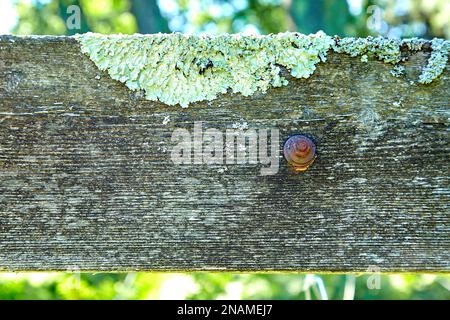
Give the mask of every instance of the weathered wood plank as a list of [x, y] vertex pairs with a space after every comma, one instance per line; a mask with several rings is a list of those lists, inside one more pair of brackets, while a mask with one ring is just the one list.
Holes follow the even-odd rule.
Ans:
[[[363, 62], [342, 54], [330, 53], [328, 61], [319, 65], [316, 72], [307, 80], [289, 79], [290, 85], [249, 97], [227, 94], [212, 102], [196, 103], [186, 109], [145, 100], [102, 72], [84, 55], [75, 39], [62, 37], [30, 38], [0, 37], [0, 270], [63, 270], [77, 268], [83, 270], [246, 270], [351, 271], [357, 272], [369, 270], [450, 272], [449, 158], [450, 154], [449, 117], [450, 79], [448, 70], [430, 85], [412, 85], [408, 82], [417, 77], [430, 54], [427, 50], [408, 55], [405, 78], [394, 78], [389, 72], [391, 67], [378, 61]], [[176, 128], [192, 129], [195, 121], [202, 121], [203, 128], [227, 129], [246, 124], [252, 129], [276, 128], [280, 130], [280, 146], [289, 135], [300, 132], [313, 136], [318, 148], [318, 159], [306, 173], [292, 174], [280, 153], [280, 169], [276, 175], [260, 176], [260, 165], [203, 165], [175, 165], [170, 161], [171, 135]]]

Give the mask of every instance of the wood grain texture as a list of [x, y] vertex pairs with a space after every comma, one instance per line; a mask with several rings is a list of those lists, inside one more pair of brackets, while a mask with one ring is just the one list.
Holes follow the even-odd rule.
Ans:
[[[212, 102], [196, 103], [185, 109], [144, 100], [140, 94], [111, 79], [82, 54], [76, 40], [64, 37], [20, 38], [2, 36], [0, 40], [0, 270], [253, 270], [283, 270], [313, 272], [407, 271], [450, 272], [449, 158], [450, 154], [449, 117], [450, 80], [448, 67], [443, 76], [428, 86], [413, 84], [430, 54], [427, 50], [413, 54], [406, 52], [406, 78], [394, 78], [389, 72], [391, 66], [373, 60], [363, 64], [358, 58], [330, 53], [328, 61], [319, 65], [313, 76], [305, 80], [290, 79], [289, 86], [249, 97], [227, 94]], [[313, 137], [317, 144], [318, 158], [311, 168], [303, 174], [292, 174], [280, 153], [280, 171], [275, 175], [259, 176], [259, 165], [175, 165], [170, 161], [171, 135], [176, 128], [192, 129], [194, 121], [202, 121], [203, 127], [223, 130], [244, 123], [250, 128], [279, 128], [281, 149], [285, 138], [294, 133], [303, 133]]]

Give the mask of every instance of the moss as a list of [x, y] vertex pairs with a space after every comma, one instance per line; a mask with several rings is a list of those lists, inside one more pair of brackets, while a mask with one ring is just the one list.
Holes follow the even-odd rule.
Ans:
[[[218, 36], [197, 36], [178, 34], [132, 35], [134, 36], [116, 35], [107, 36], [90, 33], [75, 36], [81, 45], [82, 52], [87, 54], [101, 70], [106, 70], [113, 79], [123, 82], [132, 90], [142, 90], [147, 100], [160, 101], [170, 105], [179, 104], [184, 107], [193, 102], [216, 99], [218, 95], [228, 92], [239, 93], [247, 97], [258, 91], [265, 92], [271, 87], [285, 86], [289, 83], [281, 74], [281, 67], [285, 67], [295, 78], [308, 78], [315, 70], [317, 63], [326, 60], [327, 52], [331, 49], [339, 53], [345, 53], [355, 57], [360, 56], [362, 61], [367, 62], [370, 57], [395, 65], [402, 61], [401, 46], [405, 45], [411, 50], [420, 50], [426, 41], [418, 39], [402, 40], [386, 39], [381, 37], [355, 38], [343, 38], [331, 37], [320, 32], [312, 35], [304, 35], [297, 33], [285, 33], [263, 36], [222, 35]], [[432, 42], [433, 53], [419, 80], [422, 83], [428, 83], [441, 74], [447, 61], [448, 41], [436, 39]], [[403, 66], [395, 66], [391, 73], [396, 76], [402, 76]]]

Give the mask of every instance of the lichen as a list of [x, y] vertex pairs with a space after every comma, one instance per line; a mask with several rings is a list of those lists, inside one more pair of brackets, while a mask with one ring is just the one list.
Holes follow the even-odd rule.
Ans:
[[401, 51], [400, 49], [401, 41], [396, 39], [389, 39], [381, 37], [353, 38], [349, 37], [347, 38], [337, 39], [333, 45], [334, 51], [348, 54], [353, 57], [360, 56], [362, 61], [367, 61], [367, 58], [376, 58], [387, 63], [398, 63], [401, 59]]
[[[222, 35], [218, 36], [199, 36], [176, 34], [132, 35], [134, 36], [112, 35], [107, 36], [90, 33], [75, 36], [81, 45], [82, 52], [88, 54], [100, 70], [106, 70], [113, 79], [123, 82], [129, 89], [144, 92], [146, 99], [163, 102], [170, 105], [180, 104], [183, 108], [192, 102], [216, 99], [219, 94], [231, 92], [249, 96], [258, 91], [265, 92], [271, 87], [285, 86], [289, 82], [281, 75], [281, 67], [286, 68], [295, 78], [307, 78], [313, 74], [318, 63], [325, 60], [329, 50], [360, 58], [364, 63], [371, 59], [377, 59], [393, 65], [392, 75], [399, 77], [404, 73], [404, 67], [398, 64], [403, 60], [401, 48], [405, 46], [412, 51], [421, 50], [427, 41], [415, 38], [406, 40], [387, 39], [382, 37], [354, 38], [346, 38], [330, 37], [321, 32], [309, 35], [288, 32], [279, 34], [263, 36]], [[418, 81], [424, 84], [429, 83], [444, 71], [448, 58], [449, 42], [441, 39], [433, 39], [431, 56]]]
[[405, 67], [403, 65], [399, 65], [399, 64], [393, 67], [390, 72], [394, 77], [398, 77], [402, 76], [405, 72]]
[[419, 83], [426, 84], [430, 83], [436, 78], [441, 75], [446, 66], [448, 59], [448, 53], [450, 49], [450, 42], [442, 39], [434, 38], [431, 42], [432, 53], [425, 68], [423, 69], [418, 81]]
[[[381, 37], [369, 37], [365, 38], [349, 38], [337, 39], [333, 46], [333, 50], [339, 53], [345, 53], [354, 57], [361, 56], [361, 62], [368, 62], [368, 57], [372, 57], [394, 65], [390, 72], [394, 77], [399, 77], [405, 73], [404, 66], [397, 64], [402, 61], [401, 49], [404, 44], [410, 51], [418, 51], [422, 50], [427, 41], [422, 39], [414, 38], [402, 40], [394, 39], [389, 39]], [[426, 66], [419, 77], [418, 82], [424, 84], [428, 84], [441, 75], [445, 68], [448, 60], [448, 54], [450, 47], [450, 42], [443, 39], [434, 38], [431, 42], [432, 53]]]
[[414, 51], [420, 51], [427, 42], [426, 40], [417, 38], [408, 38], [410, 39], [405, 39], [401, 42], [406, 45], [409, 50]]
[[287, 68], [295, 78], [308, 78], [314, 71], [318, 62], [326, 60], [326, 54], [333, 43], [333, 39], [322, 33], [308, 36], [296, 33], [287, 33], [265, 36], [247, 36], [233, 35], [209, 36], [194, 36], [179, 34], [162, 34], [125, 36], [119, 35], [105, 36], [90, 33], [76, 36], [82, 47], [82, 52], [87, 54], [101, 70], [106, 70], [113, 79], [123, 82], [132, 90], [144, 90], [146, 99], [159, 100], [170, 105], [179, 104], [185, 108], [191, 102], [214, 99], [220, 94], [230, 91], [248, 96], [258, 91], [265, 92], [269, 88], [287, 85], [288, 81], [280, 73], [280, 66]]
[[368, 62], [371, 57], [382, 61], [386, 63], [394, 64], [393, 70], [392, 68], [390, 72], [394, 77], [400, 77], [403, 73], [404, 67], [397, 64], [402, 61], [401, 46], [401, 40], [395, 39], [391, 39], [380, 37], [354, 38], [350, 37], [341, 39], [337, 38], [332, 48], [335, 52], [348, 54], [353, 57], [361, 56], [361, 62]]

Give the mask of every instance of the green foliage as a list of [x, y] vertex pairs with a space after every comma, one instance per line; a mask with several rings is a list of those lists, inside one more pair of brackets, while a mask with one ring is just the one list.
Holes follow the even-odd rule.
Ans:
[[16, 4], [16, 9], [19, 16], [19, 22], [15, 28], [13, 33], [22, 34], [49, 34], [53, 35], [64, 34], [66, 29], [64, 21], [57, 13], [59, 9], [57, 2], [53, 1], [47, 4], [42, 3], [38, 1], [36, 2], [29, 2], [21, 1]]
[[[131, 4], [131, 0], [98, 0], [94, 1], [84, 0], [36, 0], [31, 2], [27, 1], [18, 0], [16, 6], [19, 18], [18, 24], [13, 31], [17, 34], [52, 34], [56, 35], [63, 34], [69, 35], [91, 31], [108, 34], [113, 33], [120, 33], [131, 34], [137, 32], [137, 22], [133, 14], [130, 12]], [[81, 30], [68, 30], [65, 23], [68, 17], [67, 8], [72, 5], [78, 5], [81, 9]]]
[[379, 34], [384, 35], [400, 35], [403, 37], [414, 37], [416, 36], [430, 39], [434, 37], [446, 38], [450, 38], [450, 1], [446, 0], [408, 0], [402, 5], [402, 1], [395, 1], [377, 0], [372, 2], [380, 7], [383, 12], [383, 17], [386, 23]]
[[[347, 0], [293, 0], [289, 1], [277, 0], [161, 0], [34, 0], [16, 0], [19, 22], [13, 32], [19, 34], [72, 34], [76, 32], [83, 33], [89, 31], [107, 34], [114, 33], [151, 33], [175, 31], [194, 33], [205, 32], [214, 34], [243, 32], [264, 34], [291, 31], [298, 31], [308, 34], [321, 30], [330, 35], [353, 36], [381, 35], [399, 37], [450, 38], [450, 2], [446, 0], [407, 0], [403, 1], [385, 0], [361, 0], [361, 6], [350, 6]], [[65, 23], [67, 16], [67, 8], [71, 5], [79, 5], [82, 13], [81, 30], [67, 30]]]
[[[0, 299], [170, 299], [174, 298], [189, 299], [221, 299], [225, 298], [236, 299], [319, 299], [324, 298], [314, 287], [316, 281], [323, 282], [326, 292], [326, 296], [330, 299], [343, 299], [345, 293], [347, 298], [362, 299], [450, 299], [450, 276], [426, 275], [382, 275], [379, 289], [369, 289], [367, 285], [370, 275], [325, 275], [317, 276], [294, 274], [253, 274], [207, 273], [171, 274], [161, 273], [100, 274], [74, 273], [0, 273]], [[350, 286], [355, 279], [355, 287]]]
[[318, 0], [314, 1], [293, 1], [290, 7], [290, 12], [298, 30], [303, 33], [309, 34], [321, 29], [326, 33], [332, 35], [338, 35], [342, 36], [355, 33], [349, 30], [350, 26], [353, 21], [349, 11], [348, 5], [346, 1], [325, 0]]

